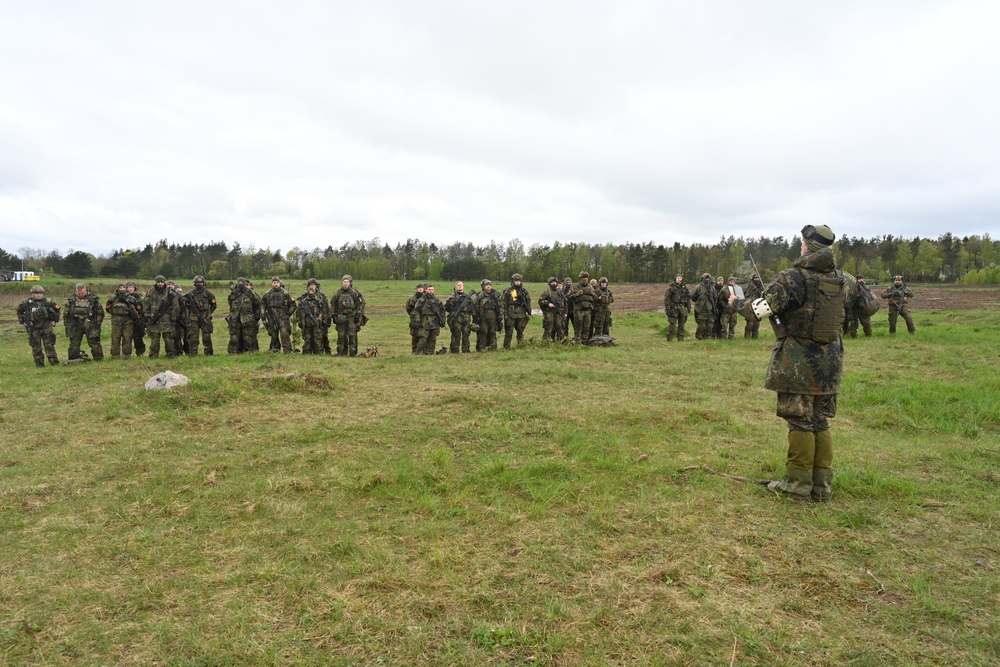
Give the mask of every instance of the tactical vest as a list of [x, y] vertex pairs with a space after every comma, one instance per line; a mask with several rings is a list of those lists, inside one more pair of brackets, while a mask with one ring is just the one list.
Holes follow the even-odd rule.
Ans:
[[337, 293], [338, 305], [338, 314], [352, 314], [356, 307], [355, 300], [351, 290], [344, 291], [342, 290]]
[[594, 295], [592, 288], [591, 289], [588, 284], [585, 288], [581, 289], [581, 293], [577, 296], [575, 305], [581, 310], [591, 310], [593, 305]]
[[[284, 292], [280, 290], [269, 290], [265, 295], [263, 301], [271, 308], [279, 308], [284, 309], [286, 306], [286, 297]], [[278, 315], [283, 314], [279, 310]]]
[[26, 321], [36, 328], [41, 328], [49, 324], [54, 321], [52, 310], [48, 299], [37, 300], [30, 297], [23, 302], [26, 308]]
[[130, 315], [130, 310], [128, 302], [124, 299], [116, 298], [111, 302], [110, 311], [112, 315], [121, 317]]
[[829, 273], [820, 273], [804, 269], [798, 269], [806, 285], [806, 295], [802, 306], [798, 309], [786, 312], [781, 315], [788, 335], [812, 340], [821, 344], [831, 343], [839, 339], [843, 324], [846, 289], [843, 274], [840, 270]]
[[91, 305], [88, 298], [81, 299], [77, 297], [72, 298], [73, 303], [69, 311], [68, 315], [75, 318], [86, 319], [90, 316], [91, 310]]

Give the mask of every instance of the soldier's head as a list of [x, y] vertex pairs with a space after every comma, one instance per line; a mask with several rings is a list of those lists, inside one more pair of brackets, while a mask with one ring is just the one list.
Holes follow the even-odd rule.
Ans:
[[206, 281], [204, 277], [200, 275], [194, 277], [193, 284], [196, 289], [203, 289], [206, 285]]
[[180, 285], [175, 285], [173, 289], [174, 289], [175, 292], [179, 294], [183, 294], [183, 289]]
[[678, 273], [675, 277], [675, 284], [679, 285], [683, 283], [683, 275]]
[[718, 285], [722, 285], [726, 282], [722, 276], [718, 276], [716, 279], [716, 284]]
[[523, 279], [522, 275], [519, 273], [514, 273], [511, 277], [511, 285], [519, 285], [522, 283]]
[[316, 286], [315, 282], [312, 282], [307, 284], [307, 293], [312, 295], [316, 294], [317, 290], [317, 286]]
[[135, 282], [130, 281], [126, 283], [126, 289], [129, 293], [133, 293], [136, 291], [137, 287]]
[[558, 283], [559, 283], [558, 279], [554, 276], [550, 276], [547, 282], [550, 288], [557, 288]]
[[34, 285], [30, 291], [31, 297], [37, 300], [41, 300], [44, 299], [44, 288], [39, 285]]
[[418, 283], [416, 287], [416, 292], [419, 294], [423, 294], [425, 291], [425, 285], [422, 283]]
[[756, 283], [760, 283], [761, 282], [761, 278], [758, 274], [754, 274], [752, 277], [752, 281]]
[[307, 282], [307, 286], [312, 285], [314, 285], [317, 289], [318, 290], [320, 286], [320, 283], [314, 278], [310, 278]]
[[579, 273], [578, 278], [580, 279], [581, 285], [589, 283], [589, 272], [584, 270]]
[[79, 298], [83, 298], [87, 296], [88, 290], [85, 284], [80, 283], [75, 286], [76, 296]]
[[252, 291], [254, 288], [254, 284], [248, 279], [247, 278], [246, 285], [247, 289]]
[[455, 284], [455, 292], [458, 293], [462, 293], [464, 290], [464, 285], [463, 281], [457, 281]]
[[820, 225], [816, 226], [810, 225], [806, 225], [801, 232], [801, 236], [803, 244], [808, 251], [817, 251], [822, 248], [832, 246], [835, 239], [835, 235], [831, 228], [825, 225]]
[[903, 277], [901, 275], [898, 275], [894, 276], [893, 281], [895, 285], [901, 285], [903, 281]]
[[597, 285], [598, 284], [596, 279], [590, 279], [589, 281], [589, 285], [592, 287], [596, 287]]
[[609, 282], [608, 278], [604, 277], [600, 277], [602, 278], [599, 278], [598, 283], [602, 286], [606, 287], [607, 286]]
[[573, 281], [571, 277], [572, 276], [566, 275], [563, 281], [564, 286], [569, 286], [573, 284]]
[[425, 293], [433, 295], [434, 293], [434, 286], [431, 284], [427, 284], [425, 287]]
[[125, 294], [126, 292], [126, 285], [123, 283], [119, 283], [116, 287], [116, 294], [121, 295]]
[[484, 279], [481, 283], [482, 289], [488, 293], [492, 292], [493, 288], [492, 283], [489, 279]]
[[166, 287], [166, 278], [162, 275], [157, 275], [154, 280], [155, 288], [162, 290]]
[[728, 284], [731, 285], [735, 285], [736, 281], [736, 277], [731, 275], [728, 279]]
[[865, 281], [864, 276], [860, 274], [859, 273], [856, 277], [856, 281], [863, 284]]
[[281, 280], [276, 276], [274, 276], [271, 281], [272, 289], [277, 290], [279, 290], [281, 286]]
[[703, 282], [711, 282], [712, 278], [711, 274], [707, 273], [703, 273], [701, 277]]
[[564, 284], [562, 280], [557, 280], [555, 287], [558, 291], [559, 290], [563, 289]]
[[175, 291], [177, 286], [173, 280], [167, 280], [166, 285], [170, 290]]
[[353, 282], [352, 276], [346, 273], [342, 278], [342, 289], [346, 289], [350, 288]]

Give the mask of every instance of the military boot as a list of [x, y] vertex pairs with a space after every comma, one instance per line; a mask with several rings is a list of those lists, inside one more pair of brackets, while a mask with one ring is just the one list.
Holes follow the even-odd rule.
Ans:
[[812, 499], [819, 502], [827, 502], [832, 499], [833, 459], [833, 438], [829, 429], [815, 433], [815, 449], [814, 466], [812, 472], [813, 486], [811, 494]]
[[793, 498], [799, 500], [811, 500], [813, 477], [812, 471], [816, 448], [815, 433], [806, 431], [788, 431], [788, 449], [786, 463], [786, 474], [783, 479], [769, 482], [767, 486], [770, 490], [788, 493]]

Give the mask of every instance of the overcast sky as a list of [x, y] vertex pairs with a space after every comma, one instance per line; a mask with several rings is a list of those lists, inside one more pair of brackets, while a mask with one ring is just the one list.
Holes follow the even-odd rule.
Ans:
[[431, 0], [168, 2], [0, 0], [0, 248], [84, 249], [97, 255], [166, 238], [174, 242], [219, 240], [275, 249], [312, 248], [377, 237], [393, 245], [410, 237], [447, 245], [455, 241], [596, 242], [714, 243], [721, 236], [792, 236], [806, 223], [829, 223], [840, 236], [1000, 233], [1000, 1], [753, 1]]

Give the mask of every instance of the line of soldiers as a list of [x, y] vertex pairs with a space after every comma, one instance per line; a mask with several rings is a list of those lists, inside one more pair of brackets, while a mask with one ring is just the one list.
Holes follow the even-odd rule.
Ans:
[[[514, 340], [519, 346], [523, 341], [525, 328], [532, 316], [531, 298], [523, 284], [523, 275], [516, 273], [511, 276], [510, 285], [499, 294], [494, 290], [491, 279], [481, 280], [481, 292], [465, 293], [463, 281], [456, 282], [454, 291], [443, 304], [436, 295], [434, 285], [420, 283], [404, 305], [410, 319], [411, 353], [415, 355], [435, 354], [436, 341], [441, 329], [447, 326], [451, 332], [450, 346], [437, 352], [467, 353], [471, 351], [470, 334], [476, 332], [476, 352], [497, 350], [498, 332], [504, 330], [503, 348], [509, 350]], [[569, 322], [574, 326], [574, 342], [587, 342], [596, 335], [609, 335], [612, 324], [610, 305], [615, 300], [605, 277], [597, 281], [590, 280], [588, 272], [581, 271], [579, 284], [573, 284], [568, 276], [565, 281], [550, 276], [547, 289], [537, 300], [543, 316], [543, 341], [568, 341]]]
[[[693, 293], [689, 289], [681, 274], [676, 275], [674, 282], [669, 285], [664, 296], [664, 310], [668, 319], [667, 341], [682, 341], [685, 336], [685, 325], [693, 306], [697, 326], [695, 336], [699, 340], [712, 338], [733, 339], [736, 331], [738, 310], [729, 305], [729, 296], [751, 299], [759, 298], [763, 292], [763, 286], [759, 275], [754, 274], [749, 284], [741, 287], [736, 285], [736, 276], [730, 276], [727, 282], [721, 275], [713, 281], [711, 274], [705, 272]], [[750, 339], [759, 338], [759, 321], [746, 320], [743, 337]]]

